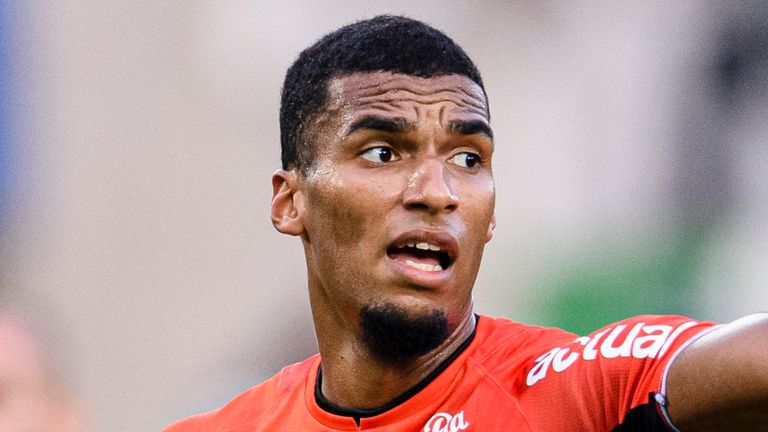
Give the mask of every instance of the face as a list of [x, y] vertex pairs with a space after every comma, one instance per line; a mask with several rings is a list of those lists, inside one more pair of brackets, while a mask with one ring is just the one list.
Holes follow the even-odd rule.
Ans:
[[275, 224], [280, 231], [301, 235], [304, 242], [313, 307], [353, 325], [358, 320], [361, 307], [382, 303], [393, 304], [413, 313], [440, 310], [446, 314], [450, 327], [471, 315], [471, 292], [486, 242], [490, 240], [494, 223], [494, 186], [491, 167], [493, 144], [484, 94], [479, 86], [466, 77], [454, 75], [426, 78], [381, 72], [357, 73], [332, 80], [329, 84], [327, 107], [309, 131], [316, 150], [313, 166], [304, 174], [292, 173], [292, 219]]

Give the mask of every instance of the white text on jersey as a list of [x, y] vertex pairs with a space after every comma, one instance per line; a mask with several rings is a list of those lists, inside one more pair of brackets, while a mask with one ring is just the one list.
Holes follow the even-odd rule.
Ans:
[[[556, 372], [561, 372], [565, 370], [580, 358], [587, 361], [595, 360], [599, 355], [604, 358], [633, 357], [638, 359], [662, 357], [680, 334], [697, 323], [691, 321], [674, 328], [668, 325], [647, 325], [641, 322], [636, 324], [626, 333], [627, 325], [621, 324], [614, 327], [609, 327], [591, 336], [578, 337], [571, 346], [563, 348], [554, 348], [536, 359], [536, 364], [527, 375], [526, 384], [532, 386], [545, 377], [550, 368]], [[623, 342], [618, 343], [623, 337]]]
[[447, 413], [440, 412], [433, 415], [423, 428], [424, 432], [458, 432], [466, 429], [470, 424], [464, 420], [464, 415], [463, 411], [455, 415], [451, 415]]

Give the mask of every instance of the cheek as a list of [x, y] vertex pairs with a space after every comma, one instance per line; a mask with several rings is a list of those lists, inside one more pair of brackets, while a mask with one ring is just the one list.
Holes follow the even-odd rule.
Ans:
[[487, 235], [488, 227], [492, 220], [495, 209], [495, 192], [493, 182], [489, 180], [485, 180], [473, 185], [471, 191], [466, 191], [466, 195], [467, 199], [463, 202], [465, 213], [464, 220], [470, 230], [477, 235], [481, 235], [484, 243]]
[[368, 234], [381, 216], [375, 211], [382, 206], [376, 203], [370, 190], [364, 190], [356, 185], [348, 183], [342, 184], [336, 183], [313, 189], [309, 197], [310, 208], [308, 221], [310, 241], [316, 240], [317, 246], [326, 248], [331, 245], [336, 248], [359, 248], [361, 240]]

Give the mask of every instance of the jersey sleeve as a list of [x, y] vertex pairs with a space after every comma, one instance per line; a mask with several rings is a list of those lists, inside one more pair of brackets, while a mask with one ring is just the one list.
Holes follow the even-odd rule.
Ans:
[[534, 356], [522, 383], [524, 404], [535, 408], [528, 411], [536, 424], [548, 425], [541, 430], [647, 431], [668, 430], [664, 416], [664, 382], [667, 366], [684, 346], [710, 330], [714, 324], [696, 321], [680, 316], [638, 316], [604, 327], [587, 336], [578, 337], [568, 342], [545, 348]]
[[229, 431], [239, 424], [253, 418], [258, 418], [263, 410], [273, 402], [279, 395], [279, 374], [269, 380], [243, 392], [225, 405], [215, 410], [191, 416], [177, 421], [165, 428], [162, 432], [216, 432]]

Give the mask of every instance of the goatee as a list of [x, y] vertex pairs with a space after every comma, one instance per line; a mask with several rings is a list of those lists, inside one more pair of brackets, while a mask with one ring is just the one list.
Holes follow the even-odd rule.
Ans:
[[387, 363], [402, 363], [424, 354], [436, 348], [447, 339], [449, 334], [447, 314], [439, 309], [426, 309], [414, 312], [393, 303], [379, 303], [370, 305], [365, 305], [360, 309], [361, 327], [364, 341], [372, 355]]

